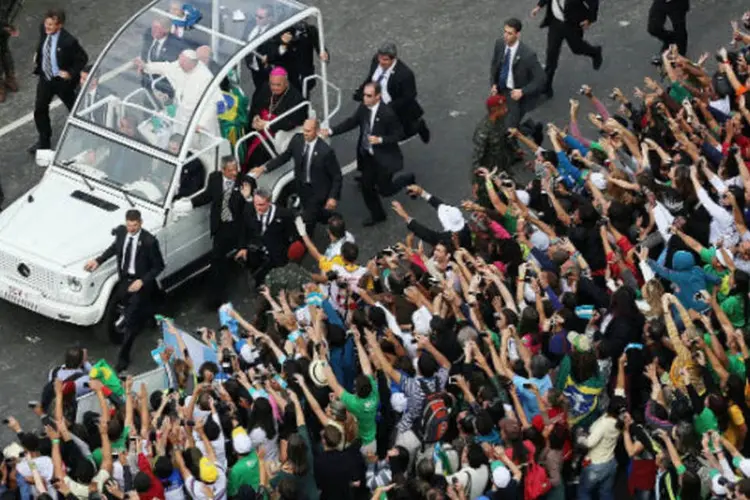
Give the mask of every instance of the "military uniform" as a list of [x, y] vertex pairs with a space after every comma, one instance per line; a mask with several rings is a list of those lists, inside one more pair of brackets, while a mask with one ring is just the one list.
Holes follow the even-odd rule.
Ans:
[[486, 115], [476, 127], [473, 137], [472, 174], [473, 175], [474, 170], [480, 167], [485, 167], [491, 171], [496, 165], [500, 171], [506, 171], [514, 162], [516, 158], [515, 151], [515, 146], [510, 138], [507, 137], [507, 131], [502, 118], [493, 121]]
[[5, 101], [5, 91], [8, 90], [14, 92], [18, 90], [15, 74], [14, 65], [9, 46], [10, 32], [13, 28], [10, 22], [11, 13], [14, 9], [19, 0], [0, 0], [0, 102]]

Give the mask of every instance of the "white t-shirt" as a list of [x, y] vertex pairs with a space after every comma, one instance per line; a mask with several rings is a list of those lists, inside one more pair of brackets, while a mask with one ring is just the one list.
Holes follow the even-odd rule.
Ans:
[[[50, 481], [53, 477], [54, 471], [53, 463], [50, 457], [42, 456], [28, 460], [24, 460], [16, 465], [16, 472], [25, 478], [29, 478], [33, 477], [29, 462], [29, 461], [33, 461], [40, 476], [44, 481], [48, 492], [55, 491], [54, 487]], [[31, 481], [32, 492], [34, 497], [38, 497], [40, 493], [36, 489]]]
[[249, 436], [250, 437], [253, 449], [257, 450], [263, 448], [265, 452], [266, 460], [275, 462], [279, 460], [278, 432], [273, 439], [268, 439], [267, 435], [264, 429], [259, 427], [255, 427], [250, 431]]
[[[216, 440], [210, 442], [211, 444], [217, 459], [217, 463], [226, 469], [227, 467], [227, 461], [224, 435], [217, 415], [213, 414], [212, 418], [219, 427], [220, 431], [219, 436]], [[205, 457], [207, 455], [205, 447], [202, 440], [197, 432], [193, 431], [193, 436], [197, 447]]]
[[[70, 490], [72, 494], [82, 500], [88, 500], [89, 496], [89, 485], [82, 484], [75, 481], [66, 475], [64, 481]], [[91, 481], [97, 484], [97, 491], [101, 493], [104, 485], [110, 478], [110, 474], [104, 469], [100, 469]]]

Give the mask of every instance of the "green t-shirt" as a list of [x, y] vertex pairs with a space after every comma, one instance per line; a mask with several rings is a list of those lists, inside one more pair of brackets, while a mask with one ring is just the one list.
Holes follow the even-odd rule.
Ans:
[[341, 396], [341, 401], [357, 420], [358, 424], [358, 432], [364, 446], [374, 441], [376, 437], [376, 417], [379, 401], [378, 385], [376, 379], [371, 375], [368, 376], [372, 389], [369, 395], [365, 398], [361, 398], [348, 392], [344, 391]]
[[514, 216], [510, 213], [510, 208], [505, 212], [502, 216], [501, 224], [511, 235], [517, 233], [517, 224], [518, 218]]
[[676, 102], [681, 103], [686, 99], [691, 99], [692, 95], [681, 83], [677, 82], [673, 82], [670, 86], [669, 94], [671, 98], [675, 100]]
[[250, 485], [256, 492], [260, 484], [260, 471], [258, 458], [256, 452], [252, 451], [251, 453], [237, 461], [230, 471], [228, 481], [228, 492], [230, 497], [234, 497], [239, 493], [239, 489], [244, 485]]
[[[125, 426], [121, 435], [118, 439], [111, 442], [111, 446], [112, 452], [119, 452], [127, 450], [127, 442], [130, 432], [130, 426]], [[99, 468], [102, 462], [102, 452], [101, 448], [98, 448], [92, 452], [91, 457], [94, 461]]]
[[734, 327], [741, 328], [745, 326], [746, 322], [745, 318], [744, 303], [741, 297], [737, 295], [732, 295], [720, 302], [721, 309], [724, 311]]
[[701, 413], [694, 417], [694, 425], [695, 429], [698, 434], [702, 435], [711, 430], [719, 431], [718, 422], [714, 413], [708, 407], [704, 407]]

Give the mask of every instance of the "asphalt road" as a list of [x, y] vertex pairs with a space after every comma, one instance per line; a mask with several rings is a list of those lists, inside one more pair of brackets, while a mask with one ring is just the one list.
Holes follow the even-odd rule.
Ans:
[[[400, 55], [417, 74], [420, 99], [434, 136], [428, 147], [416, 139], [403, 146], [408, 168], [426, 189], [456, 203], [469, 193], [468, 174], [472, 132], [483, 113], [483, 103], [487, 94], [489, 63], [495, 39], [501, 35], [503, 20], [514, 15], [524, 21], [523, 38], [543, 59], [546, 33], [528, 15], [534, 3], [505, 0], [419, 0], [341, 1], [325, 0], [315, 2], [323, 12], [330, 56], [329, 79], [344, 89], [344, 115], [355, 109], [348, 97], [364, 76], [375, 48], [386, 39], [397, 42]], [[531, 117], [563, 124], [567, 116], [568, 100], [584, 82], [604, 97], [614, 85], [626, 89], [642, 84], [642, 76], [655, 74], [648, 61], [660, 45], [644, 31], [650, 0], [602, 2], [599, 18], [586, 37], [604, 46], [604, 64], [600, 71], [593, 72], [590, 60], [576, 57], [564, 48], [556, 81], [556, 97], [533, 112]], [[25, 403], [36, 398], [50, 368], [62, 362], [65, 348], [72, 345], [87, 346], [92, 358], [115, 359], [116, 348], [92, 337], [91, 331], [52, 321], [0, 301], [0, 416], [15, 415], [23, 424], [35, 422]], [[76, 35], [92, 57], [98, 54], [112, 34], [145, 1], [66, 0], [67, 28]], [[0, 129], [33, 110], [36, 79], [30, 74], [38, 24], [50, 1], [28, 0], [18, 22], [22, 36], [11, 41], [22, 89], [0, 106]], [[0, 176], [9, 201], [16, 198], [38, 181], [43, 173], [24, 150], [37, 138], [31, 121], [0, 137]], [[738, 17], [747, 4], [739, 0], [700, 0], [689, 15], [690, 55], [713, 50], [730, 40], [729, 20]], [[405, 235], [403, 223], [395, 217], [373, 229], [363, 230], [360, 224], [367, 214], [350, 176], [345, 183], [341, 209], [361, 245], [361, 255], [370, 256], [384, 245]], [[216, 324], [216, 317], [202, 306], [203, 281], [199, 279], [170, 297], [166, 313], [191, 330], [199, 326]], [[159, 332], [146, 330], [137, 341], [132, 369], [135, 373], [154, 367], [147, 353], [155, 344]], [[437, 223], [431, 209], [401, 194], [398, 198], [413, 215]], [[254, 297], [240, 279], [233, 291], [233, 302], [243, 311]], [[354, 148], [351, 140], [333, 139], [342, 165], [354, 160]], [[62, 106], [53, 113], [53, 130], [60, 132], [64, 115]], [[9, 430], [1, 429], [0, 443], [10, 438]], [[76, 224], [63, 219], [59, 224]], [[583, 102], [582, 112], [589, 112]]]

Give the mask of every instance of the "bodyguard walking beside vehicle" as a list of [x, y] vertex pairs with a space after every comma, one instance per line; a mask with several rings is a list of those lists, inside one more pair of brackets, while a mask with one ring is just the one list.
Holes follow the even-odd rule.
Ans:
[[143, 228], [141, 214], [138, 210], [133, 209], [126, 211], [125, 224], [114, 229], [115, 241], [100, 256], [87, 262], [83, 268], [91, 273], [112, 257], [116, 257], [119, 280], [115, 292], [118, 303], [125, 305], [122, 315], [116, 322], [115, 327], [123, 336], [123, 342], [118, 355], [116, 371], [120, 372], [126, 369], [130, 362], [130, 354], [135, 338], [143, 327], [148, 315], [153, 313], [151, 301], [157, 289], [156, 277], [163, 271], [165, 266], [157, 238]]
[[39, 149], [50, 149], [52, 138], [49, 107], [52, 100], [56, 95], [70, 111], [75, 101], [77, 87], [80, 80], [80, 73], [88, 62], [88, 56], [75, 37], [63, 28], [66, 17], [64, 11], [59, 9], [47, 10], [40, 32], [40, 37], [36, 52], [34, 74], [38, 75], [38, 80], [34, 113], [34, 118], [39, 137], [37, 142], [27, 150], [33, 155]]

